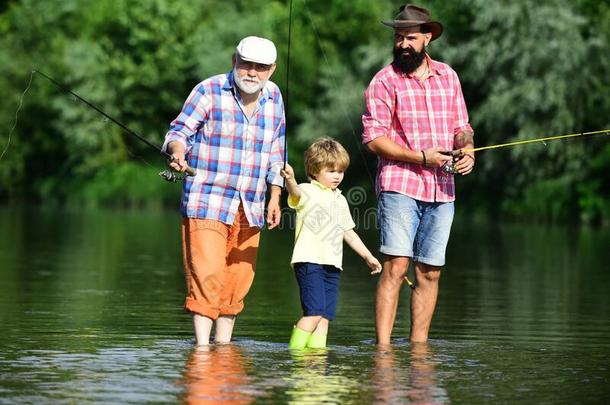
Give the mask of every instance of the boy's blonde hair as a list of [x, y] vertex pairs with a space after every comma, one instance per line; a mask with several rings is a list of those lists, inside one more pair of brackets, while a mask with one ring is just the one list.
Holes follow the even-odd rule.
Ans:
[[349, 165], [350, 161], [349, 155], [345, 149], [340, 143], [333, 139], [328, 137], [322, 137], [315, 140], [307, 149], [304, 154], [304, 164], [307, 175], [310, 179], [314, 179], [323, 168], [345, 171]]

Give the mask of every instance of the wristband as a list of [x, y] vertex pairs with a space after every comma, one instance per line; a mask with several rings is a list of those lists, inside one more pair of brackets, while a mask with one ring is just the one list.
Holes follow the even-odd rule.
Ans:
[[423, 161], [422, 165], [425, 166], [426, 166], [426, 157], [424, 152], [422, 149], [421, 154], [422, 152]]

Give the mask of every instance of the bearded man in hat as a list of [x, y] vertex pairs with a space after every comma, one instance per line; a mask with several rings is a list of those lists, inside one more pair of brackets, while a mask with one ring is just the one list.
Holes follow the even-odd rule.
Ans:
[[192, 315], [197, 346], [209, 344], [212, 327], [215, 323], [215, 343], [226, 343], [230, 341], [236, 316], [243, 310], [245, 298], [253, 281], [260, 234], [260, 229], [264, 226], [265, 194], [270, 184], [270, 197], [265, 218], [270, 229], [278, 225], [280, 218], [280, 196], [283, 183], [280, 173], [284, 162], [285, 115], [283, 103], [279, 88], [269, 80], [275, 69], [277, 52], [274, 43], [264, 38], [249, 36], [240, 41], [232, 57], [232, 72], [211, 77], [198, 84], [191, 92], [178, 116], [170, 125], [163, 148], [172, 156], [169, 166], [175, 171], [197, 173], [184, 178], [181, 203], [183, 255], [187, 289], [185, 307]]
[[443, 28], [439, 22], [431, 21], [427, 9], [408, 4], [402, 7], [394, 20], [382, 22], [394, 30], [393, 62], [375, 75], [366, 91], [366, 110], [363, 116], [363, 142], [369, 150], [378, 155], [378, 168], [376, 186], [380, 232], [381, 252], [386, 255], [381, 276], [377, 286], [375, 315], [377, 342], [382, 345], [389, 344], [396, 314], [400, 289], [410, 263], [414, 264], [415, 286], [411, 296], [411, 323], [410, 340], [414, 342], [426, 342], [437, 299], [441, 269], [445, 262], [445, 254], [454, 212], [454, 175], [443, 170], [444, 164], [453, 163], [453, 171], [462, 175], [468, 175], [474, 168], [474, 154], [461, 154], [454, 163], [451, 157], [441, 152], [473, 148], [473, 131], [468, 121], [468, 115], [457, 73], [446, 64], [434, 60], [426, 53], [426, 46], [441, 35]]

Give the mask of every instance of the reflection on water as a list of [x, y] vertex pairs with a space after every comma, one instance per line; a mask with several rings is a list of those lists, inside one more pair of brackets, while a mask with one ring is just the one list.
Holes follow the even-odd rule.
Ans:
[[439, 386], [436, 370], [437, 365], [433, 357], [433, 353], [428, 343], [413, 343], [411, 346], [411, 355], [408, 370], [411, 388], [407, 394], [408, 399], [417, 403], [448, 403], [446, 391]]
[[192, 351], [186, 363], [183, 381], [185, 387], [183, 401], [188, 404], [216, 403], [231, 404], [247, 404], [252, 402], [254, 393], [251, 392], [250, 384], [251, 380], [246, 373], [247, 360], [244, 356], [240, 347], [233, 344], [223, 344], [221, 345], [199, 346]]
[[329, 353], [328, 349], [309, 349], [291, 350], [292, 362], [290, 374], [286, 379], [290, 387], [285, 394], [290, 398], [288, 402], [297, 404], [306, 403], [316, 404], [323, 403], [341, 403], [348, 399], [358, 392], [359, 381], [351, 379], [342, 373], [341, 367], [331, 367], [328, 357]]
[[[417, 343], [408, 345], [406, 350], [388, 346], [379, 346], [374, 356], [375, 366], [372, 383], [374, 390], [374, 402], [379, 404], [386, 403], [401, 403], [406, 401], [416, 404], [442, 404], [449, 403], [449, 399], [445, 390], [440, 386], [438, 381], [436, 361], [433, 357], [433, 352], [429, 343]], [[406, 356], [401, 356], [401, 350], [409, 351]]]
[[[336, 319], [331, 329], [328, 350], [292, 352], [286, 347], [293, 321], [300, 313], [298, 291], [289, 263], [293, 235], [289, 232], [263, 232], [256, 278], [244, 312], [237, 321], [234, 344], [194, 350], [190, 318], [183, 310], [184, 290], [178, 214], [172, 213], [26, 211], [0, 208], [0, 403], [227, 403], [515, 403], [605, 403], [610, 396], [610, 271], [610, 230], [553, 228], [529, 226], [484, 226], [455, 223], [429, 344], [413, 345], [407, 343], [409, 288], [402, 292], [392, 348], [377, 348], [374, 344], [373, 304], [375, 284], [358, 257], [347, 250]], [[375, 247], [377, 232], [361, 232], [367, 244]]]

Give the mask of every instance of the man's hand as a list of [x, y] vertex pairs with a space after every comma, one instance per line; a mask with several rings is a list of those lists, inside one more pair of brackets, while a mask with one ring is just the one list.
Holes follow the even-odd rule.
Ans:
[[182, 172], [186, 171], [189, 167], [185, 159], [185, 148], [183, 144], [179, 142], [175, 141], [169, 143], [168, 148], [168, 152], [173, 159], [168, 162], [168, 166], [173, 170], [177, 172]]
[[[473, 171], [474, 166], [475, 162], [474, 152], [469, 152], [462, 155], [458, 161], [454, 165], [458, 173], [462, 175], [466, 175]], [[473, 132], [461, 132], [455, 136], [455, 146], [461, 150], [474, 150]]]
[[446, 155], [441, 153], [444, 149], [440, 147], [435, 147], [424, 150], [423, 153], [425, 157], [425, 166], [430, 167], [441, 167], [448, 161], [452, 160], [451, 156]]
[[466, 175], [472, 172], [474, 167], [475, 162], [474, 153], [466, 153], [455, 163], [455, 167], [458, 173], [462, 175]]
[[268, 204], [267, 209], [267, 215], [266, 220], [268, 225], [268, 229], [272, 229], [276, 227], [280, 223], [281, 213], [279, 201], [279, 198], [275, 199], [271, 198]]
[[185, 158], [184, 154], [177, 153], [173, 153], [172, 155], [171, 153], [172, 159], [172, 160], [168, 162], [168, 166], [173, 170], [177, 172], [184, 172], [189, 167], [186, 161], [185, 162]]
[[271, 185], [270, 198], [267, 207], [267, 213], [266, 220], [268, 227], [268, 229], [272, 229], [279, 225], [281, 217], [280, 200], [282, 188], [276, 185]]

